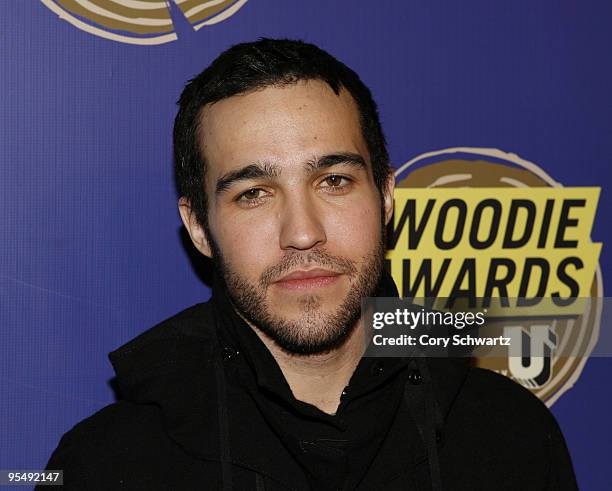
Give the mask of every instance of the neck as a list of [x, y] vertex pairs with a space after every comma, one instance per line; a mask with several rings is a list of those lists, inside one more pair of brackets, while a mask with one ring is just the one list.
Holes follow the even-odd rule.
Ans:
[[281, 348], [269, 337], [255, 326], [251, 326], [276, 360], [296, 399], [313, 405], [329, 414], [335, 414], [339, 405], [342, 392], [347, 385], [357, 366], [365, 350], [365, 332], [359, 320], [344, 344], [336, 349], [321, 354], [307, 355], [301, 355], [289, 353]]

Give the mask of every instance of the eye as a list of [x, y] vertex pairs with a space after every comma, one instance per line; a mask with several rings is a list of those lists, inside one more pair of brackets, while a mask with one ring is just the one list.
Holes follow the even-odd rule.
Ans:
[[321, 183], [323, 188], [326, 192], [330, 192], [334, 193], [346, 191], [352, 182], [351, 179], [341, 175], [333, 174], [326, 177]]
[[264, 191], [258, 188], [251, 188], [245, 192], [240, 195], [239, 198], [240, 199], [250, 200], [255, 199], [260, 197], [260, 193]]
[[259, 188], [251, 188], [244, 192], [239, 195], [236, 200], [239, 204], [249, 206], [255, 205], [262, 201], [267, 195], [266, 190]]

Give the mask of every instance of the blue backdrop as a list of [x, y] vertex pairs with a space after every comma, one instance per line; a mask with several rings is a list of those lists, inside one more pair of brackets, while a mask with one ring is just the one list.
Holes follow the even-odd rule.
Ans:
[[[263, 36], [299, 38], [316, 43], [357, 70], [378, 100], [392, 160], [396, 166], [425, 151], [457, 146], [492, 147], [514, 152], [536, 163], [564, 185], [603, 187], [591, 239], [605, 243], [600, 261], [605, 291], [612, 287], [611, 225], [612, 221], [612, 55], [612, 4], [608, 1], [453, 1], [250, 0], [229, 19], [196, 31], [174, 10], [178, 40], [159, 45], [139, 46], [105, 39], [77, 28], [37, 1], [2, 2], [0, 20], [1, 66], [0, 269], [0, 469], [43, 467], [62, 434], [78, 421], [114, 400], [109, 381], [113, 373], [105, 354], [166, 317], [210, 295], [194, 271], [182, 243], [172, 174], [171, 133], [176, 101], [184, 84], [229, 45]], [[552, 408], [566, 436], [582, 490], [612, 489], [612, 426], [609, 422], [611, 359], [590, 359], [577, 383]]]

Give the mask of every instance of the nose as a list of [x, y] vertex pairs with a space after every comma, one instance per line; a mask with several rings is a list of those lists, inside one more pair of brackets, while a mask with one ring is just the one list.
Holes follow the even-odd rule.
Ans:
[[307, 250], [317, 246], [325, 244], [326, 240], [325, 228], [322, 219], [321, 210], [318, 210], [316, 204], [310, 200], [308, 196], [301, 196], [296, 192], [286, 200], [280, 212], [281, 217], [280, 244], [281, 249]]

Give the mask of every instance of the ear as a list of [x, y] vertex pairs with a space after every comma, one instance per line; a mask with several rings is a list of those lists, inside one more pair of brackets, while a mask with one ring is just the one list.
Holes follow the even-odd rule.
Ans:
[[395, 173], [391, 172], [386, 181], [383, 191], [383, 201], [385, 216], [385, 225], [388, 225], [389, 221], [390, 221], [393, 214], [393, 209], [394, 201], [393, 196], [395, 184]]
[[178, 202], [179, 212], [183, 223], [188, 232], [193, 243], [197, 250], [207, 257], [212, 257], [212, 250], [203, 226], [198, 221], [189, 201], [185, 198], [181, 197]]

